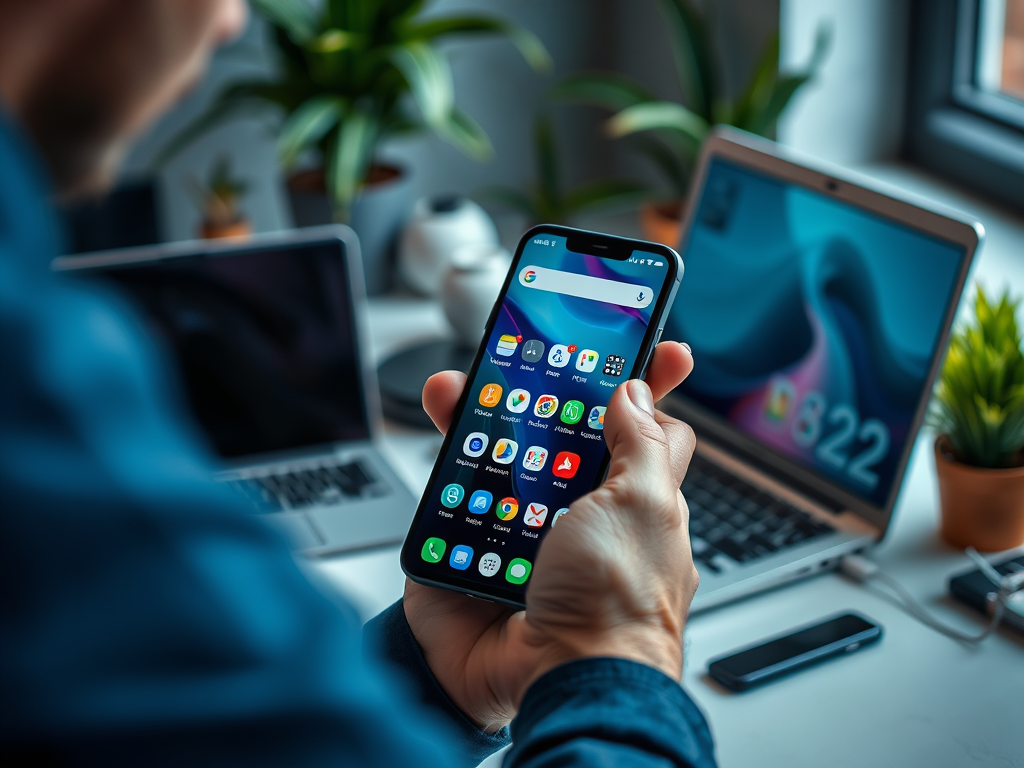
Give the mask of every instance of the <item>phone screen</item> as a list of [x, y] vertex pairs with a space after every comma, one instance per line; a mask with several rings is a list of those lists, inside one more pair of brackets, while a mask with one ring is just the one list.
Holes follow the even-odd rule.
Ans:
[[601, 256], [597, 245], [585, 249], [570, 230], [531, 231], [520, 245], [505, 292], [488, 329], [485, 346], [470, 373], [463, 404], [455, 418], [403, 549], [403, 564], [409, 575], [522, 604], [540, 541], [574, 501], [592, 489], [603, 475], [607, 459], [603, 434], [605, 409], [615, 388], [639, 372], [678, 273], [676, 254], [668, 249], [644, 251], [616, 238], [618, 259]]

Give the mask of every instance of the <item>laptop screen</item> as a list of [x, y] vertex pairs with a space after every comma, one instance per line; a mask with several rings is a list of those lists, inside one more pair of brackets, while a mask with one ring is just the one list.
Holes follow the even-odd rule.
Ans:
[[336, 242], [272, 246], [107, 267], [99, 274], [128, 294], [176, 361], [190, 407], [217, 452], [225, 459], [278, 452], [370, 437], [343, 246]]
[[965, 253], [964, 248], [805, 187], [774, 178], [745, 166], [718, 158], [711, 161], [683, 257], [686, 271], [665, 335], [691, 344], [696, 368], [680, 390], [685, 396], [772, 452], [788, 457], [873, 504], [885, 506], [921, 400]]

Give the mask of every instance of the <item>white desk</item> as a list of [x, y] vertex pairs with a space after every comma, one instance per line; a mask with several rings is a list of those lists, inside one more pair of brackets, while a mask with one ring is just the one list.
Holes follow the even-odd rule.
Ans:
[[[716, 739], [718, 759], [723, 768], [757, 766], [911, 768], [915, 766], [962, 768], [969, 766], [1024, 767], [1024, 638], [1003, 630], [976, 648], [966, 647], [920, 625], [893, 605], [883, 594], [831, 573], [693, 617], [688, 624], [684, 685], [708, 716]], [[743, 695], [726, 693], [704, 675], [708, 659], [722, 652], [842, 609], [855, 609], [881, 622], [886, 632], [880, 644], [856, 654]], [[968, 560], [937, 539], [937, 497], [929, 434], [919, 438], [888, 539], [874, 554], [879, 563], [939, 616], [968, 628], [980, 627], [979, 621], [944, 597], [948, 575], [969, 566]], [[367, 619], [402, 595], [403, 581], [396, 547], [373, 552], [318, 560], [316, 570], [352, 599]], [[1024, 293], [1024, 223], [950, 190], [937, 190], [947, 202], [977, 213], [989, 230], [989, 242], [977, 262], [974, 277], [993, 290], [1007, 284]], [[371, 302], [370, 322], [374, 355], [379, 360], [417, 338], [435, 338], [448, 332], [439, 308], [423, 300], [389, 298]], [[429, 434], [389, 425], [387, 442], [397, 468], [417, 496], [426, 482], [440, 439]], [[934, 195], [938, 192], [929, 182], [896, 168], [873, 169], [879, 176]]]

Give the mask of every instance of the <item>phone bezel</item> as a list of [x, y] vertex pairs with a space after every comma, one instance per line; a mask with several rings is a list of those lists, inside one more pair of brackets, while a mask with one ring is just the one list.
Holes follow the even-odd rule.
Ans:
[[[676, 251], [661, 244], [556, 225], [542, 224], [529, 229], [519, 241], [510, 268], [490, 314], [479, 346], [468, 374], [467, 382], [474, 379], [487, 351], [487, 344], [512, 281], [518, 270], [525, 246], [536, 236], [547, 234], [577, 241], [586, 241], [587, 247], [617, 252], [616, 256], [587, 253], [605, 258], [623, 260], [637, 250], [658, 254], [666, 258], [668, 269], [647, 329], [632, 369], [624, 381], [643, 376], [654, 347], [662, 332], [683, 273], [682, 259]], [[455, 409], [457, 415], [443, 441], [401, 550], [400, 564], [404, 573], [415, 582], [431, 586], [442, 587], [521, 608], [525, 606], [524, 594], [496, 586], [488, 590], [478, 583], [442, 572], [433, 575], [416, 572], [419, 552], [412, 544], [412, 536], [419, 526], [428, 504], [427, 492], [436, 484], [444, 460], [451, 449], [458, 417], [466, 410], [471, 393], [467, 386], [460, 397]], [[610, 458], [606, 450], [597, 474], [596, 487], [602, 482]]]

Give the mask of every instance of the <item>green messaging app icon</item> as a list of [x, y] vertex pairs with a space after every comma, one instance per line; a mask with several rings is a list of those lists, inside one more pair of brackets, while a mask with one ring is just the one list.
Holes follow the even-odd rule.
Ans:
[[584, 413], [584, 406], [582, 402], [578, 400], [569, 400], [564, 405], [560, 417], [562, 422], [569, 424], [575, 424], [580, 421]]
[[513, 558], [509, 564], [505, 575], [508, 582], [519, 585], [524, 583], [528, 578], [532, 569], [532, 564], [527, 560], [520, 558]]
[[423, 560], [429, 563], [436, 563], [442, 561], [446, 548], [446, 542], [442, 539], [435, 537], [431, 537], [426, 540], [421, 551], [421, 556]]

